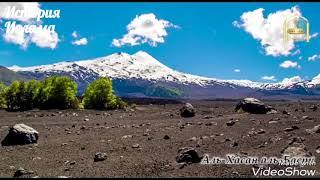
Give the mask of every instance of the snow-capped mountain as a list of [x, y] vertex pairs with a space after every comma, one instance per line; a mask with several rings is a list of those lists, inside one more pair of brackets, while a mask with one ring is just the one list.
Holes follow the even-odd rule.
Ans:
[[[224, 80], [193, 75], [176, 71], [166, 66], [147, 53], [142, 51], [140, 51], [132, 55], [125, 53], [117, 53], [107, 56], [93, 59], [70, 62], [61, 62], [53, 64], [29, 67], [20, 67], [16, 66], [8, 67], [10, 70], [39, 79], [53, 75], [66, 75], [77, 81], [81, 90], [83, 90], [88, 83], [99, 77], [108, 77], [116, 81], [121, 82], [121, 87], [124, 88], [122, 84], [126, 84], [125, 88], [131, 88], [131, 86], [137, 86], [141, 87], [159, 84], [186, 90], [187, 88], [189, 92], [189, 96], [197, 95], [203, 97], [210, 97], [213, 95], [218, 98], [220, 94], [228, 94], [232, 93], [239, 97], [243, 93], [252, 93], [262, 91], [280, 90], [293, 89], [298, 87], [307, 89], [317, 87], [320, 83], [320, 75], [309, 81], [304, 81], [298, 78], [288, 79], [278, 83], [263, 83], [246, 80]], [[115, 83], [120, 86], [118, 82]]]

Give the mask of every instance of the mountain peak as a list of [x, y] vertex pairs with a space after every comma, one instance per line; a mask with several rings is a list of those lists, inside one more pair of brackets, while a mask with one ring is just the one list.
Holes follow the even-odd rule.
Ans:
[[151, 55], [144, 51], [141, 50], [132, 55], [138, 56], [149, 57], [153, 57]]
[[281, 82], [277, 83], [268, 83], [254, 82], [247, 80], [223, 80], [198, 76], [180, 72], [172, 69], [163, 64], [146, 52], [144, 51], [139, 51], [131, 55], [123, 52], [115, 53], [107, 56], [91, 59], [69, 62], [63, 62], [47, 65], [25, 67], [13, 66], [8, 68], [14, 71], [28, 71], [36, 73], [40, 72], [44, 73], [76, 73], [81, 71], [89, 76], [91, 72], [98, 75], [101, 77], [105, 77], [125, 79], [142, 79], [150, 81], [161, 81], [184, 84], [196, 84], [202, 86], [208, 86], [216, 84], [238, 87], [246, 87], [256, 89], [283, 89], [290, 88], [297, 84], [301, 84], [308, 83], [307, 86], [313, 87], [320, 84], [320, 74], [311, 81], [305, 81], [299, 77], [288, 78]]

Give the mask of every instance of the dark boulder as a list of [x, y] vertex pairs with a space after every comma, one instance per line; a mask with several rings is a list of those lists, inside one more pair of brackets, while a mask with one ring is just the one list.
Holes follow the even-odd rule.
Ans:
[[246, 98], [242, 100], [236, 105], [235, 111], [239, 111], [240, 109], [246, 112], [254, 114], [261, 114], [274, 113], [278, 112], [272, 107], [264, 104], [264, 103], [257, 99], [253, 98]]
[[37, 143], [38, 139], [38, 132], [34, 129], [24, 124], [17, 124], [10, 128], [9, 132], [2, 142], [1, 141], [2, 146], [19, 145], [23, 145]]
[[195, 115], [195, 110], [193, 106], [189, 103], [186, 103], [180, 110], [180, 115], [183, 117], [194, 117]]
[[200, 156], [197, 151], [193, 148], [189, 147], [185, 147], [180, 149], [179, 148], [178, 155], [176, 157], [176, 162], [181, 163], [185, 163], [189, 164], [196, 163], [200, 163], [202, 158]]

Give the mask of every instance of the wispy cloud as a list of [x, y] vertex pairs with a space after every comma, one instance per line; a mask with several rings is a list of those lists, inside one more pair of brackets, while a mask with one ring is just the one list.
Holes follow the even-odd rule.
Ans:
[[308, 57], [308, 61], [315, 61], [319, 59], [320, 59], [320, 54], [318, 55], [319, 54], [315, 54], [315, 55]]
[[275, 79], [275, 76], [264, 76], [260, 79], [270, 81], [275, 81], [278, 79]]
[[[76, 46], [80, 46], [87, 45], [88, 43], [88, 39], [84, 37], [80, 38], [81, 37], [78, 33], [77, 31], [73, 31], [71, 35], [74, 39], [75, 40], [71, 41], [71, 45], [72, 44]], [[79, 38], [81, 39], [76, 39]]]
[[72, 44], [75, 45], [79, 46], [83, 45], [87, 45], [88, 43], [88, 42], [87, 38], [81, 38], [81, 39], [73, 41]]
[[284, 61], [284, 62], [280, 64], [280, 67], [287, 69], [288, 68], [301, 68], [301, 66], [296, 62], [294, 62], [290, 60], [288, 60]]

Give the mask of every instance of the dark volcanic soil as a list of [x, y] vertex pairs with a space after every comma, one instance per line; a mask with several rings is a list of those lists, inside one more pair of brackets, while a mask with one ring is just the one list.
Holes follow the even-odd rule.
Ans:
[[[235, 102], [211, 101], [191, 102], [197, 110], [196, 116], [191, 118], [181, 118], [178, 112], [182, 104], [152, 105], [138, 105], [126, 111], [122, 110], [114, 111], [68, 110], [13, 112], [0, 111], [0, 136], [1, 140], [6, 136], [9, 127], [17, 123], [23, 123], [36, 129], [39, 133], [39, 139], [38, 144], [34, 145], [0, 147], [0, 177], [12, 177], [15, 171], [20, 167], [34, 172], [33, 176], [48, 177], [66, 176], [71, 177], [182, 177], [199, 176], [222, 177], [253, 176], [252, 165], [210, 165], [192, 164], [182, 168], [175, 160], [179, 148], [188, 146], [193, 147], [200, 153], [212, 156], [224, 156], [229, 153], [236, 153], [242, 155], [256, 156], [281, 157], [281, 152], [290, 142], [294, 137], [301, 137], [307, 149], [316, 159], [317, 166], [308, 166], [307, 169], [316, 169], [318, 177], [320, 170], [320, 154], [316, 152], [320, 145], [320, 133], [310, 134], [305, 130], [320, 124], [320, 106], [315, 112], [307, 107], [318, 104], [315, 102], [265, 102], [279, 110], [277, 114], [256, 115], [245, 113], [234, 113]], [[94, 155], [99, 151], [108, 154], [105, 161], [94, 162]], [[258, 134], [249, 133], [258, 131], [262, 128], [266, 133]], [[299, 128], [291, 131], [284, 130], [295, 125]], [[226, 123], [231, 120], [235, 121], [234, 125], [227, 127]], [[282, 114], [283, 109], [287, 111], [292, 115]], [[133, 148], [134, 144], [139, 144], [139, 148]], [[170, 139], [164, 139], [165, 135], [169, 135]], [[278, 121], [273, 124], [269, 121]], [[310, 116], [306, 119], [302, 116]]]

